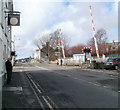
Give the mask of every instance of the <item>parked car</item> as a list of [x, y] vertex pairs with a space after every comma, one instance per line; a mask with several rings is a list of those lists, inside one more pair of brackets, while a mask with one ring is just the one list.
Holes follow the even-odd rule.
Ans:
[[120, 68], [120, 58], [109, 58], [104, 65], [104, 69], [114, 69], [119, 70]]

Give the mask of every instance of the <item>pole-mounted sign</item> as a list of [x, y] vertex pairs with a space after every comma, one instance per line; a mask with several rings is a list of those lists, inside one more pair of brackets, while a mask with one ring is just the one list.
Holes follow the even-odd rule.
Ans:
[[58, 47], [62, 47], [63, 45], [63, 43], [61, 42], [56, 42], [56, 46]]
[[15, 14], [17, 13], [13, 14], [15, 13], [9, 13], [8, 16], [8, 26], [20, 26], [20, 14], [19, 13]]

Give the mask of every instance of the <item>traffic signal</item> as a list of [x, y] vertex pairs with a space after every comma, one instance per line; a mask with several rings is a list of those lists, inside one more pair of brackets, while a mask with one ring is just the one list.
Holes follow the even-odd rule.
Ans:
[[15, 51], [12, 51], [11, 54], [11, 56], [15, 56]]
[[90, 48], [85, 47], [83, 50], [84, 53], [91, 53], [92, 49]]

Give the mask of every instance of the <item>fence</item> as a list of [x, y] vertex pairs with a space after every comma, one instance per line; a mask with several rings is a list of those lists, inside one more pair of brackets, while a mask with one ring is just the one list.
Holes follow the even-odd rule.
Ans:
[[72, 58], [68, 59], [64, 59], [63, 64], [65, 65], [78, 66], [84, 64], [90, 64], [94, 62], [95, 61], [97, 63], [105, 63], [107, 61], [108, 57], [104, 58], [106, 57], [98, 58], [93, 58], [92, 56], [92, 58], [85, 62], [85, 61], [78, 59], [74, 59]]

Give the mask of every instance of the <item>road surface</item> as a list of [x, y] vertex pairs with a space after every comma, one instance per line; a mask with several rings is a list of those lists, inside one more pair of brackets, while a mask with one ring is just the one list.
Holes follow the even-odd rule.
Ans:
[[[51, 110], [58, 110], [61, 108], [118, 108], [118, 81], [116, 73], [116, 71], [113, 71], [110, 75], [109, 71], [103, 71], [105, 72], [99, 71], [85, 70], [73, 68], [71, 67], [60, 66], [49, 64], [44, 63], [40, 64], [36, 63], [26, 63], [15, 67], [19, 73], [20, 74], [24, 74], [24, 75], [28, 80], [29, 84], [32, 89], [31, 89], [36, 97], [36, 101], [39, 103], [39, 107], [45, 109], [45, 108], [49, 108]], [[34, 108], [38, 108], [38, 106], [34, 106]], [[28, 93], [30, 92], [28, 89]]]

